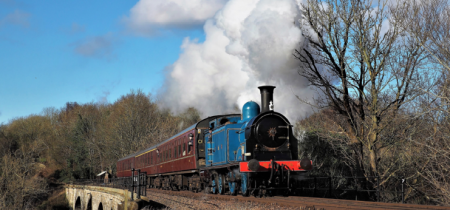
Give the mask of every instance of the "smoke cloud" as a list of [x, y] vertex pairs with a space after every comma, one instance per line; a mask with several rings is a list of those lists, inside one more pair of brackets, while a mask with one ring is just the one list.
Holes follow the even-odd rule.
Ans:
[[164, 88], [161, 92], [162, 102], [176, 112], [180, 112], [189, 107], [200, 109], [204, 116], [208, 116], [236, 112], [236, 106], [240, 108], [248, 101], [252, 100], [260, 104], [260, 96], [258, 86], [265, 85], [275, 85], [274, 98], [275, 110], [287, 116], [292, 121], [308, 115], [310, 110], [309, 106], [303, 104], [295, 97], [310, 98], [313, 94], [307, 87], [308, 82], [298, 74], [299, 62], [293, 55], [294, 50], [298, 48], [302, 41], [301, 31], [297, 25], [300, 17], [299, 3], [295, 0], [230, 0], [218, 11], [214, 17], [206, 21], [204, 28], [206, 38], [203, 44], [194, 39], [186, 38], [181, 47], [183, 51], [178, 60], [171, 66], [167, 68]]

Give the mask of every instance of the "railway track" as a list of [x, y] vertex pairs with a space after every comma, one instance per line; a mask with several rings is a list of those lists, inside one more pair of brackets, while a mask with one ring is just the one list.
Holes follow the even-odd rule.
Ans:
[[[409, 204], [387, 203], [377, 202], [359, 201], [335, 199], [304, 197], [294, 196], [284, 197], [278, 196], [265, 198], [245, 197], [239, 196], [221, 195], [201, 193], [196, 193], [185, 191], [172, 191], [153, 189], [147, 189], [150, 195], [158, 196], [158, 194], [163, 194], [188, 198], [204, 201], [213, 200], [217, 200], [239, 202], [246, 202], [259, 203], [271, 206], [278, 206], [292, 209], [295, 208], [309, 210], [340, 210], [344, 209], [359, 210], [376, 210], [387, 209], [398, 210], [402, 209], [407, 210], [420, 210], [424, 209], [431, 210], [450, 210], [450, 207], [434, 206]], [[183, 204], [190, 209], [194, 209], [194, 206], [190, 207], [191, 204]], [[210, 203], [211, 209], [214, 209], [215, 205]], [[176, 203], [176, 199], [171, 199]], [[208, 205], [208, 201], [204, 203]]]

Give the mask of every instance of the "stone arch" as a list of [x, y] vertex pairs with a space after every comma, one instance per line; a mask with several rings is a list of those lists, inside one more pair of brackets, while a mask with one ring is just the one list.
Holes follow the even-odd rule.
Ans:
[[98, 210], [103, 210], [103, 206], [101, 202], [100, 203], [98, 207]]
[[92, 196], [89, 196], [88, 202], [86, 208], [86, 210], [93, 210], [93, 208], [92, 205], [93, 207], [92, 202]]
[[74, 209], [77, 210], [82, 210], [82, 205], [81, 198], [78, 196], [76, 200]]

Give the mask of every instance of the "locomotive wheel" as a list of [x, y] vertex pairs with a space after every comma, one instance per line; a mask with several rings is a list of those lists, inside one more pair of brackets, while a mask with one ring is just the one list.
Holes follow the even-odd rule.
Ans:
[[248, 177], [248, 174], [244, 173], [242, 173], [241, 178], [241, 187], [240, 185], [242, 196], [247, 197], [249, 196], [250, 190], [248, 189], [250, 185], [250, 181]]
[[[230, 181], [229, 180], [228, 184], [230, 195], [235, 196], [237, 194], [238, 190], [238, 183], [237, 185], [235, 181]], [[233, 178], [233, 180], [235, 180], [235, 176], [233, 172], [230, 172], [229, 171], [228, 176], [230, 179]]]
[[219, 182], [218, 181], [219, 179], [218, 178], [219, 176], [217, 172], [215, 171], [213, 171], [212, 174], [212, 179], [211, 190], [212, 194], [217, 194], [219, 192], [218, 185]]
[[218, 191], [217, 187], [217, 183], [215, 179], [213, 179], [212, 182], [212, 194], [216, 194]]
[[225, 190], [225, 185], [224, 180], [225, 180], [222, 174], [221, 174], [219, 175], [218, 176], [218, 182], [217, 182], [219, 194], [224, 194]]
[[230, 195], [235, 196], [236, 196], [237, 192], [237, 187], [236, 182], [228, 182], [230, 193]]

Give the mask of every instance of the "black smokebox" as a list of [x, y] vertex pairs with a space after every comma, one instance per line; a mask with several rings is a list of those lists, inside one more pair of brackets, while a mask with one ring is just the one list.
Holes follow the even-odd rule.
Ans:
[[261, 86], [257, 88], [261, 89], [260, 90], [261, 96], [261, 113], [273, 110], [274, 105], [273, 100], [273, 92], [275, 88], [275, 86]]

